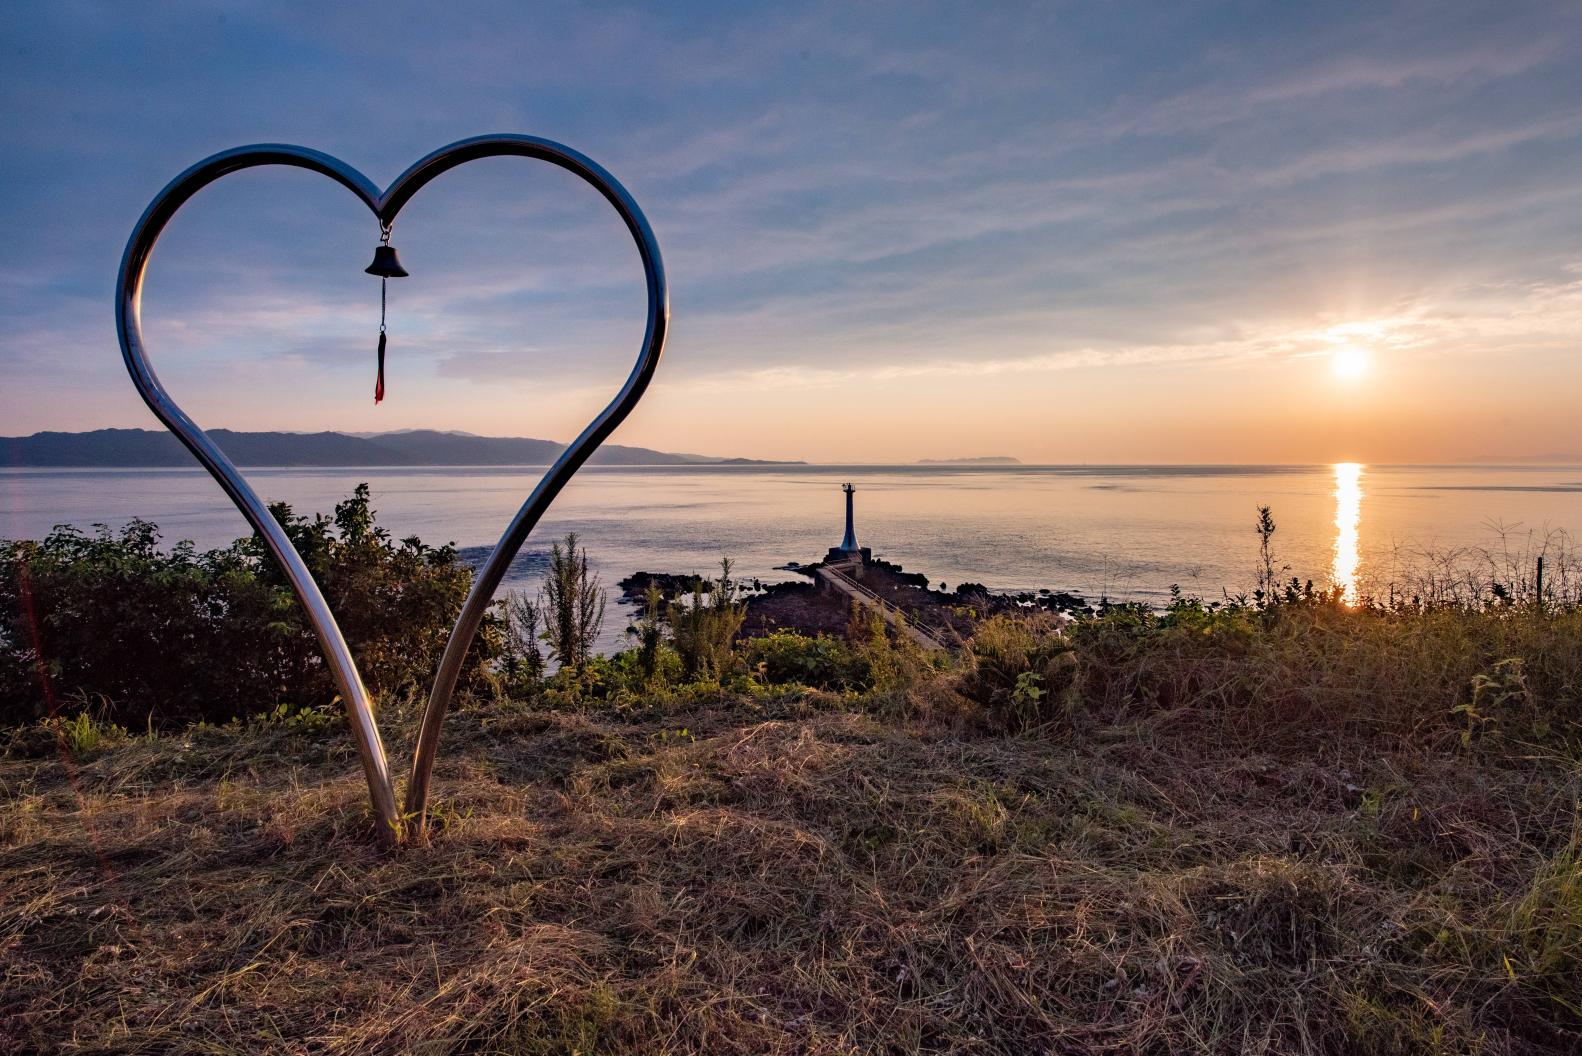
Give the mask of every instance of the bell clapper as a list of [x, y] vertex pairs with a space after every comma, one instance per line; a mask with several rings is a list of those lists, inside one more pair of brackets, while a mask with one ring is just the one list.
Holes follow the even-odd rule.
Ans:
[[386, 337], [387, 279], [394, 277], [408, 277], [408, 273], [401, 264], [395, 248], [390, 245], [391, 229], [389, 224], [381, 223], [380, 245], [376, 246], [374, 259], [364, 272], [381, 277], [381, 310], [377, 351], [377, 371], [374, 401], [376, 405], [383, 400], [385, 386], [384, 375]]

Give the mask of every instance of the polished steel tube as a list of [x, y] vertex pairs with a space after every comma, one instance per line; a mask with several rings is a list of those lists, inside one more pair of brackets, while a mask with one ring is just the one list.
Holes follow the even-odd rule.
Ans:
[[304, 148], [284, 145], [262, 145], [237, 148], [214, 155], [183, 172], [155, 197], [134, 229], [122, 259], [116, 293], [118, 333], [126, 367], [144, 402], [211, 474], [263, 540], [286, 575], [319, 640], [348, 717], [369, 788], [371, 802], [385, 842], [399, 838], [402, 827], [388, 764], [375, 719], [373, 702], [359, 674], [349, 648], [320, 589], [282, 527], [228, 457], [168, 394], [149, 363], [141, 331], [141, 291], [150, 255], [167, 223], [185, 202], [205, 186], [229, 173], [256, 166], [285, 165], [317, 171], [346, 186], [378, 216], [381, 202], [376, 189], [363, 175], [333, 157]]
[[[491, 135], [460, 141], [428, 155], [404, 172], [383, 194], [356, 169], [322, 152], [289, 145], [246, 146], [218, 153], [183, 172], [156, 196], [136, 225], [123, 255], [117, 285], [117, 327], [125, 365], [145, 404], [206, 468], [260, 536], [285, 573], [319, 639], [348, 716], [384, 840], [398, 840], [410, 826], [421, 834], [440, 731], [467, 651], [509, 563], [564, 485], [641, 398], [659, 362], [668, 326], [668, 301], [662, 262], [653, 232], [629, 193], [603, 169], [580, 153], [548, 140], [518, 135]], [[422, 723], [407, 790], [405, 818], [397, 810], [395, 792], [370, 697], [343, 636], [319, 588], [281, 526], [227, 456], [166, 392], [148, 360], [141, 330], [141, 290], [151, 252], [172, 216], [199, 190], [228, 173], [259, 166], [282, 165], [317, 171], [348, 188], [387, 228], [410, 197], [436, 176], [468, 161], [494, 156], [520, 156], [548, 161], [573, 172], [597, 188], [621, 215], [637, 244], [645, 272], [648, 300], [647, 330], [636, 363], [618, 394], [554, 463], [523, 504], [475, 580], [444, 653]]]
[[479, 571], [446, 646], [423, 717], [405, 796], [405, 810], [409, 825], [418, 836], [425, 832], [429, 789], [443, 723], [467, 653], [508, 566], [542, 516], [576, 471], [631, 411], [647, 389], [660, 360], [668, 330], [669, 312], [666, 279], [656, 237], [636, 202], [614, 177], [583, 155], [558, 144], [525, 136], [497, 136], [461, 141], [418, 162], [397, 180], [387, 195], [388, 221], [417, 188], [448, 169], [476, 158], [509, 154], [544, 160], [569, 170], [595, 187], [619, 213], [637, 245], [644, 269], [648, 304], [646, 330], [635, 364], [619, 392], [555, 461], [514, 516], [486, 563]]

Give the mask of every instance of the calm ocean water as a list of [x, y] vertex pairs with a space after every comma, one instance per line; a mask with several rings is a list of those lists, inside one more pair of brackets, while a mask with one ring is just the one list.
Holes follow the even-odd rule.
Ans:
[[[525, 549], [541, 554], [555, 535], [578, 531], [607, 586], [634, 570], [708, 573], [728, 554], [742, 577], [772, 581], [794, 577], [776, 566], [816, 560], [842, 536], [842, 481], [855, 483], [858, 539], [879, 555], [951, 585], [970, 579], [998, 589], [1052, 589], [1149, 601], [1165, 598], [1172, 584], [1206, 596], [1249, 589], [1257, 573], [1256, 506], [1269, 504], [1278, 525], [1275, 549], [1292, 574], [1320, 583], [1384, 583], [1417, 551], [1500, 545], [1501, 529], [1514, 546], [1531, 534], [1582, 530], [1582, 466], [1454, 467], [1321, 465], [1288, 467], [1134, 466], [980, 468], [867, 466], [584, 468], [564, 492]], [[158, 522], [167, 540], [192, 539], [201, 547], [224, 545], [247, 528], [206, 473], [194, 470], [0, 470], [0, 538], [39, 537], [57, 523], [118, 525], [135, 516]], [[265, 498], [289, 502], [300, 512], [328, 511], [361, 480], [370, 483], [381, 522], [395, 533], [471, 548], [489, 548], [541, 472], [537, 469], [254, 469], [249, 475]], [[530, 556], [506, 586], [532, 587], [535, 563]], [[610, 612], [605, 644], [616, 642], [626, 614]]]

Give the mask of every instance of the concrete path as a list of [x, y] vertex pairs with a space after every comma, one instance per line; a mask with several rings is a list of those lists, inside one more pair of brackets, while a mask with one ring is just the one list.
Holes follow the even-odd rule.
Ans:
[[831, 589], [846, 596], [861, 606], [880, 613], [897, 631], [905, 634], [925, 650], [934, 651], [947, 649], [948, 645], [938, 632], [917, 622], [903, 610], [891, 604], [847, 574], [849, 566], [824, 565], [815, 570], [816, 579]]

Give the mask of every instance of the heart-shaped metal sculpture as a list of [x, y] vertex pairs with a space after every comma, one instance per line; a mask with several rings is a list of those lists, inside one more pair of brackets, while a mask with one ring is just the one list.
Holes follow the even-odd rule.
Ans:
[[[210, 156], [179, 175], [153, 199], [134, 229], [122, 259], [116, 293], [118, 332], [125, 364], [144, 402], [212, 475], [264, 541], [284, 571], [318, 637], [347, 712], [369, 786], [372, 807], [387, 840], [423, 831], [431, 776], [443, 722], [467, 652], [509, 564], [551, 503], [577, 470], [638, 403], [658, 366], [668, 328], [668, 298], [660, 250], [646, 218], [625, 188], [593, 160], [556, 142], [523, 135], [489, 135], [459, 141], [432, 153], [411, 166], [382, 193], [356, 169], [322, 152], [291, 145], [248, 145]], [[151, 252], [166, 225], [183, 204], [206, 185], [230, 173], [259, 166], [280, 165], [320, 172], [349, 189], [386, 229], [416, 192], [438, 175], [475, 159], [500, 156], [535, 158], [560, 166], [593, 185], [621, 215], [638, 247], [645, 273], [648, 303], [646, 332], [637, 360], [619, 392], [548, 469], [513, 518], [485, 565], [480, 569], [445, 648], [422, 721], [402, 812], [399, 808], [372, 702], [347, 644], [316, 582], [280, 524], [226, 455], [169, 396], [148, 362], [140, 326], [141, 287]]]

